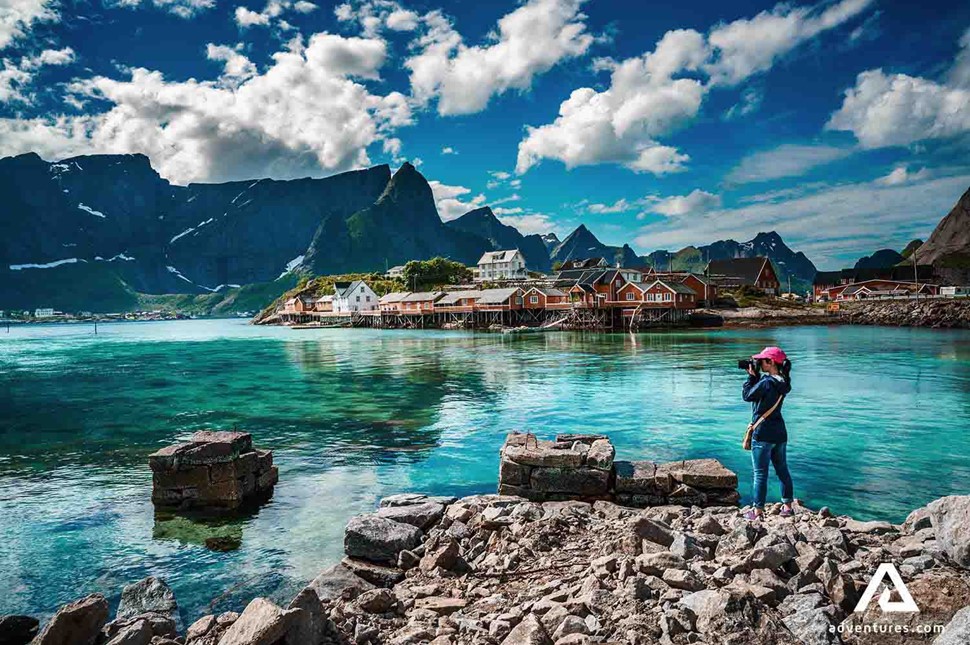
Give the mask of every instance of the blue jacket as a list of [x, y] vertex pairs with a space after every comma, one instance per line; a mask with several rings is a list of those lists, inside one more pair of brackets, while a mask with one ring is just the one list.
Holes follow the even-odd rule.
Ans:
[[[787, 395], [791, 390], [791, 382], [780, 377], [774, 377], [768, 374], [763, 374], [759, 377], [749, 376], [742, 389], [742, 399], [752, 403], [752, 424], [773, 406], [780, 396]], [[788, 441], [786, 425], [782, 413], [783, 401], [775, 411], [762, 422], [756, 430], [753, 437], [754, 440], [775, 443], [783, 443]]]

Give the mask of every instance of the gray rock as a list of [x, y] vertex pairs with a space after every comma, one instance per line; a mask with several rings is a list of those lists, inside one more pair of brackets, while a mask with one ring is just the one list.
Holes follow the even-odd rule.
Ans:
[[116, 619], [125, 619], [148, 613], [155, 613], [170, 618], [175, 624], [177, 630], [182, 632], [182, 623], [177, 603], [173, 591], [163, 580], [155, 577], [148, 577], [137, 582], [124, 587], [116, 615]]
[[704, 586], [693, 573], [685, 570], [673, 569], [669, 569], [663, 572], [662, 578], [671, 588], [694, 592], [701, 590]]
[[357, 515], [349, 521], [344, 534], [344, 549], [346, 554], [352, 557], [391, 564], [396, 564], [398, 554], [403, 550], [412, 550], [420, 544], [422, 536], [421, 530], [411, 525], [380, 517], [374, 514]]
[[106, 645], [149, 645], [154, 635], [149, 621], [145, 619], [136, 619], [131, 621], [125, 626], [120, 628], [115, 635], [108, 640]]
[[749, 553], [739, 568], [740, 570], [749, 571], [756, 569], [774, 569], [782, 566], [794, 559], [797, 555], [797, 551], [787, 542], [781, 542], [779, 543], [757, 547]]
[[438, 522], [444, 514], [445, 506], [432, 502], [425, 503], [383, 507], [378, 509], [377, 516], [411, 525], [425, 531]]
[[725, 613], [731, 598], [728, 593], [718, 590], [705, 589], [687, 595], [680, 599], [679, 604], [687, 609], [695, 616], [696, 626], [699, 631], [705, 632], [714, 620]]
[[37, 634], [39, 627], [39, 621], [31, 616], [15, 615], [5, 615], [0, 618], [0, 643], [7, 645], [25, 645], [31, 641]]
[[970, 642], [970, 605], [956, 612], [941, 634], [933, 641], [933, 645], [965, 645]]
[[970, 511], [970, 496], [949, 496], [938, 499], [926, 506], [931, 516], [932, 524], [935, 530], [937, 542], [953, 563], [964, 568], [970, 568]]
[[784, 615], [812, 610], [824, 606], [827, 602], [821, 594], [812, 592], [814, 593], [794, 594], [790, 595], [781, 602], [778, 607], [779, 612]]
[[532, 470], [530, 478], [530, 486], [533, 491], [548, 493], [563, 493], [587, 497], [605, 496], [608, 492], [609, 478], [610, 472], [595, 468], [575, 467], [577, 468], [536, 468]]
[[668, 547], [672, 544], [676, 536], [674, 531], [666, 523], [643, 516], [638, 516], [633, 523], [633, 531], [638, 538]]
[[373, 584], [361, 578], [343, 564], [338, 564], [322, 572], [306, 588], [315, 592], [320, 600], [353, 599], [363, 592], [374, 588]]
[[514, 628], [502, 642], [502, 645], [552, 645], [552, 641], [539, 619], [533, 614], [529, 614]]
[[902, 524], [903, 532], [912, 533], [923, 529], [932, 528], [932, 520], [930, 512], [927, 507], [921, 507], [911, 512]]
[[341, 559], [341, 563], [357, 576], [370, 583], [379, 587], [390, 587], [399, 582], [404, 578], [405, 574], [404, 570], [399, 568], [348, 557]]
[[728, 534], [721, 538], [716, 549], [716, 558], [721, 559], [747, 552], [755, 543], [758, 537], [758, 530], [751, 524], [747, 522], [741, 522], [736, 525]]
[[591, 444], [589, 450], [586, 454], [586, 464], [591, 467], [597, 468], [609, 471], [613, 466], [615, 455], [615, 449], [611, 442], [607, 439], [598, 439]]
[[700, 559], [705, 560], [709, 560], [711, 556], [707, 549], [702, 546], [696, 539], [686, 533], [677, 532], [673, 541], [669, 546], [669, 551], [687, 560]]
[[784, 617], [782, 620], [784, 624], [799, 640], [804, 645], [829, 645], [839, 642], [836, 635], [831, 629], [833, 625], [831, 617], [832, 610], [826, 610], [826, 608], [817, 608], [797, 612]]
[[273, 645], [282, 640], [299, 614], [300, 610], [284, 610], [268, 600], [258, 597], [252, 600], [240, 616], [227, 630], [219, 641], [219, 645]]
[[615, 491], [619, 494], [642, 495], [666, 495], [672, 490], [673, 481], [668, 472], [658, 472], [658, 465], [650, 461], [614, 461], [615, 477]]
[[336, 628], [326, 613], [318, 596], [310, 588], [305, 588], [289, 603], [288, 610], [298, 610], [286, 634], [285, 645], [319, 645], [323, 643], [336, 642], [337, 634]]
[[397, 605], [397, 598], [391, 590], [387, 589], [375, 589], [363, 593], [354, 601], [355, 605], [365, 612], [375, 614], [382, 614], [390, 611]]
[[93, 594], [61, 607], [51, 619], [34, 641], [33, 645], [91, 645], [99, 638], [101, 630], [108, 618], [108, 603], [102, 594]]
[[659, 468], [670, 473], [675, 481], [698, 489], [736, 489], [738, 484], [737, 474], [727, 468], [716, 459], [696, 459], [662, 464]]
[[848, 517], [845, 522], [845, 529], [853, 533], [870, 534], [883, 534], [893, 532], [897, 529], [889, 522], [883, 521], [858, 521]]

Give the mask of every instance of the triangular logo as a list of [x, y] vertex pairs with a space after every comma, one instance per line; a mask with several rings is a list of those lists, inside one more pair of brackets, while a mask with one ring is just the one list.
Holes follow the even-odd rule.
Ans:
[[900, 601], [890, 601], [892, 589], [888, 585], [878, 599], [878, 603], [883, 612], [919, 612], [919, 609], [894, 565], [889, 562], [880, 564], [854, 610], [855, 613], [860, 613], [866, 610], [884, 578], [888, 576], [901, 599]]

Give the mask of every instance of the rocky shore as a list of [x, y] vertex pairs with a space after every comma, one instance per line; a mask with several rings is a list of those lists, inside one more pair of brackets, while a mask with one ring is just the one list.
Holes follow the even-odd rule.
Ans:
[[855, 303], [845, 309], [842, 320], [853, 324], [945, 328], [955, 328], [970, 329], [970, 299], [927, 299], [918, 301], [913, 300], [897, 301], [874, 301]]
[[[773, 507], [761, 521], [747, 522], [735, 504], [721, 502], [723, 493], [678, 503], [669, 496], [641, 509], [616, 502], [616, 477], [639, 473], [637, 486], [660, 485], [666, 490], [702, 483], [719, 492], [728, 478], [714, 459], [650, 468], [637, 461], [633, 469], [613, 463], [602, 499], [549, 499], [545, 490], [539, 500], [504, 493], [457, 498], [404, 494], [384, 498], [373, 512], [352, 518], [345, 530], [343, 561], [320, 574], [287, 604], [256, 597], [242, 612], [203, 616], [183, 632], [173, 594], [162, 582], [151, 578], [125, 588], [115, 620], [109, 622], [107, 601], [97, 593], [62, 608], [33, 641], [36, 645], [237, 645], [404, 644], [573, 645], [587, 643], [753, 645], [909, 644], [962, 645], [970, 642], [970, 496], [947, 496], [912, 512], [901, 526], [882, 521], [862, 521], [797, 504], [795, 517], [781, 517]], [[502, 453], [506, 459], [535, 460], [524, 452], [539, 450], [546, 460], [557, 456], [584, 472], [613, 457], [599, 439], [532, 443], [513, 436]], [[919, 611], [883, 612], [883, 604], [903, 598], [891, 576], [869, 591], [871, 578], [888, 563], [894, 566]], [[0, 618], [0, 643], [27, 643], [37, 630], [26, 617]], [[534, 479], [541, 486], [557, 473], [544, 472]]]

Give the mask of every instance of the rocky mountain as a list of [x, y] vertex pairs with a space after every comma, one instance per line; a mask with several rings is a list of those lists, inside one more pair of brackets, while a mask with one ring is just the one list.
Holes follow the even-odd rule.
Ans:
[[[494, 249], [493, 240], [441, 223], [428, 181], [409, 163], [392, 176], [387, 164], [325, 178], [282, 181], [265, 179], [217, 184], [172, 185], [153, 170], [147, 157], [140, 155], [96, 155], [49, 162], [32, 153], [0, 160], [0, 309], [50, 306], [58, 309], [108, 311], [130, 309], [137, 294], [206, 294], [246, 285], [272, 283], [288, 271], [303, 268], [318, 273], [383, 270], [386, 266], [440, 255], [473, 264], [484, 251]], [[542, 247], [537, 235], [523, 244]]]
[[793, 290], [800, 291], [807, 289], [816, 274], [816, 267], [804, 253], [792, 251], [777, 232], [758, 233], [752, 240], [743, 243], [732, 240], [722, 240], [701, 247], [688, 246], [674, 253], [664, 250], [656, 251], [643, 257], [644, 262], [660, 270], [685, 270], [702, 272], [710, 260], [762, 256], [768, 257], [776, 268], [783, 283], [791, 277]]
[[914, 239], [908, 243], [901, 253], [904, 259], [909, 259], [922, 245], [924, 240], [918, 239]]
[[905, 257], [898, 252], [892, 249], [881, 249], [869, 256], [864, 256], [857, 261], [854, 266], [855, 269], [870, 269], [892, 267], [901, 262], [905, 261]]
[[928, 238], [915, 252], [917, 264], [933, 264], [940, 274], [950, 281], [964, 283], [970, 279], [970, 189], [968, 189], [953, 208], [939, 223]]
[[625, 244], [621, 247], [606, 245], [599, 241], [586, 226], [581, 224], [550, 252], [551, 261], [560, 263], [570, 260], [598, 257], [604, 257], [613, 265], [617, 264], [627, 267], [637, 266], [641, 263], [639, 258], [629, 245]]
[[525, 258], [527, 267], [535, 271], [546, 272], [551, 269], [549, 253], [542, 237], [536, 234], [524, 236], [515, 228], [500, 222], [488, 206], [469, 211], [455, 220], [447, 222], [448, 227], [489, 240], [493, 250], [519, 249]]
[[555, 233], [551, 232], [540, 236], [548, 252], [551, 252], [555, 247], [559, 245], [561, 241]]

